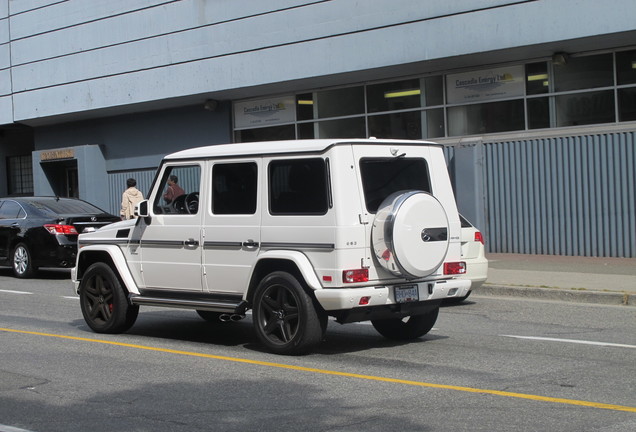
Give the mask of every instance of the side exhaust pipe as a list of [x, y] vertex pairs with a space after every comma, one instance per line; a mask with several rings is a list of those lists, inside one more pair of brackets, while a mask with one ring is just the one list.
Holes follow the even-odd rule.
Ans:
[[226, 322], [231, 321], [236, 322], [241, 320], [246, 317], [244, 316], [246, 315], [236, 314], [222, 314], [218, 317], [222, 322]]

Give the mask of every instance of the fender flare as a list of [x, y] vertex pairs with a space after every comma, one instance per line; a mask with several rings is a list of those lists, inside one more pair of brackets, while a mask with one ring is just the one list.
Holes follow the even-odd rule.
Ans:
[[299, 270], [308, 287], [313, 290], [322, 290], [323, 288], [313, 267], [306, 255], [299, 251], [291, 250], [268, 250], [260, 254], [252, 270], [252, 275], [250, 275], [250, 280], [254, 275], [254, 271], [260, 262], [264, 260], [270, 259], [290, 261], [294, 263]]
[[[108, 254], [128, 292], [132, 294], [140, 294], [139, 289], [127, 265], [127, 263], [122, 251], [117, 245], [90, 245], [82, 247], [78, 253], [77, 262], [79, 264], [83, 255], [93, 252], [98, 253], [104, 253]], [[85, 272], [86, 268], [81, 271], [78, 267], [74, 273], [78, 283], [81, 279], [81, 275]]]

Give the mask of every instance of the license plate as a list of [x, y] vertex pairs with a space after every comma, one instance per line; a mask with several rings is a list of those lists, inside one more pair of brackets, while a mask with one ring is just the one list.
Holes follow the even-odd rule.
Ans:
[[409, 285], [407, 286], [398, 286], [394, 287], [394, 295], [396, 303], [402, 303], [419, 301], [419, 293], [417, 285]]

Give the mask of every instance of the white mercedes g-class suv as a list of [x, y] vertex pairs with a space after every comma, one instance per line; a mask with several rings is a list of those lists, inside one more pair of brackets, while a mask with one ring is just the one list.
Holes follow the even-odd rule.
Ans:
[[126, 332], [134, 323], [141, 305], [195, 309], [204, 320], [239, 321], [251, 309], [256, 336], [267, 349], [277, 354], [302, 354], [314, 349], [324, 337], [329, 315], [341, 324], [370, 320], [379, 333], [390, 339], [409, 340], [428, 333], [435, 323], [443, 299], [466, 296], [471, 282], [457, 277], [466, 271], [460, 253], [460, 221], [441, 145], [428, 142], [369, 139], [323, 139], [229, 144], [190, 149], [167, 155], [160, 165], [147, 200], [137, 204], [138, 218], [115, 223], [79, 237], [79, 250], [72, 278], [85, 320], [92, 330], [102, 333]]

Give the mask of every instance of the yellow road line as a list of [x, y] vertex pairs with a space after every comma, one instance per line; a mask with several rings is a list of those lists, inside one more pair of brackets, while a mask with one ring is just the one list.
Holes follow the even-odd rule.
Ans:
[[63, 339], [97, 343], [165, 353], [205, 358], [285, 369], [306, 372], [361, 379], [372, 381], [392, 383], [430, 388], [452, 390], [473, 393], [485, 394], [537, 401], [597, 408], [618, 411], [632, 412], [636, 413], [636, 407], [618, 405], [552, 397], [485, 389], [431, 383], [367, 375], [290, 365], [281, 363], [268, 362], [241, 358], [199, 353], [117, 342], [86, 338], [20, 330], [0, 328], [0, 331], [49, 337]]

